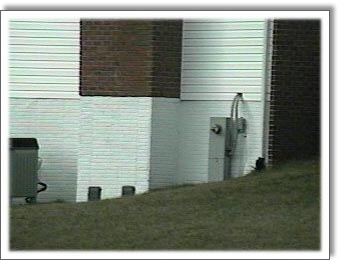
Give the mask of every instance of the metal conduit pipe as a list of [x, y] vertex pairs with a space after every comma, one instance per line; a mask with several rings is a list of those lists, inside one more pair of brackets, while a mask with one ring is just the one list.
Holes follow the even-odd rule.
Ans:
[[239, 97], [239, 93], [235, 95], [233, 99], [232, 104], [230, 115], [230, 118], [233, 118], [234, 114], [235, 104], [236, 101]]
[[[238, 110], [239, 102], [242, 98], [242, 93], [237, 93], [234, 98], [232, 104], [231, 110], [230, 117], [232, 121], [231, 141], [231, 150], [228, 156], [230, 161], [230, 162], [228, 165], [228, 171], [231, 177], [231, 171], [232, 167], [231, 162], [232, 157], [236, 148], [237, 142], [237, 134], [238, 134], [237, 130], [238, 114]], [[235, 120], [234, 117], [234, 113], [235, 115]]]
[[232, 150], [233, 152], [236, 148], [237, 143], [238, 127], [238, 123], [239, 119], [238, 114], [239, 102], [242, 98], [242, 93], [239, 93], [237, 94], [238, 98], [236, 101], [235, 116], [234, 125], [233, 123], [234, 139], [232, 145]]
[[[232, 120], [233, 124], [232, 131], [231, 149], [231, 153], [232, 155], [236, 147], [237, 139], [237, 132], [238, 114], [238, 110], [239, 102], [242, 98], [242, 93], [237, 93], [234, 98], [233, 100], [230, 117]], [[235, 113], [235, 117], [234, 119], [234, 115]]]

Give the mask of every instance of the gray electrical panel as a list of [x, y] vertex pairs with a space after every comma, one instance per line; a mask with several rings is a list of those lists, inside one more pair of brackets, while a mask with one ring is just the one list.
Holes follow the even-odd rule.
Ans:
[[232, 122], [231, 118], [221, 117], [210, 117], [210, 122], [209, 153], [208, 178], [209, 182], [217, 181], [221, 181], [230, 177], [230, 173], [229, 172], [231, 160], [230, 161], [231, 144]]
[[38, 178], [37, 174], [38, 170], [38, 152], [39, 146], [37, 140], [34, 138], [10, 138], [10, 193], [12, 198], [17, 197], [26, 197], [32, 199], [32, 201], [36, 201], [37, 191], [37, 186]]

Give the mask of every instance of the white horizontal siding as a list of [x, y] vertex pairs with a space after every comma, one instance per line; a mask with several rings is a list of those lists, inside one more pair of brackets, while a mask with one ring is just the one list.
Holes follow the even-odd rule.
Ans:
[[226, 54], [230, 53], [237, 54], [262, 54], [263, 52], [263, 47], [261, 46], [245, 46], [241, 45], [243, 46], [216, 46], [218, 47], [212, 46], [207, 46], [199, 47], [201, 46], [188, 47], [184, 47], [185, 50], [184, 55], [193, 54], [203, 55], [206, 54]]
[[38, 53], [36, 54], [43, 53], [58, 53], [71, 54], [75, 54], [79, 55], [79, 46], [53, 46], [33, 45], [35, 46], [27, 45], [18, 45], [12, 44], [14, 45], [10, 45], [9, 51], [12, 53]]
[[10, 96], [24, 98], [79, 98], [79, 61], [80, 45], [79, 43], [80, 27], [78, 19], [47, 20], [41, 19], [38, 20], [32, 19], [30, 20], [14, 20], [10, 22], [9, 47]]
[[212, 38], [200, 39], [194, 39], [188, 38], [190, 39], [184, 39], [183, 44], [185, 46], [209, 46], [209, 47], [225, 45], [223, 46], [234, 46], [253, 45], [257, 45], [261, 46], [263, 41], [263, 37], [259, 37], [257, 38], [241, 38], [237, 39], [237, 38], [216, 39]]
[[79, 99], [79, 96], [74, 93], [75, 92], [69, 91], [27, 91], [19, 90], [21, 91], [12, 90], [14, 91], [10, 91], [10, 97], [15, 98], [26, 98], [28, 97], [33, 99], [38, 98], [49, 98], [68, 99]]
[[16, 69], [21, 68], [35, 68], [40, 69], [44, 68], [46, 71], [46, 68], [53, 69], [71, 69], [73, 70], [79, 66], [79, 62], [69, 61], [43, 61], [39, 60], [35, 61], [21, 60], [11, 60], [9, 63], [10, 68]]
[[72, 77], [76, 77], [78, 78], [79, 73], [80, 72], [75, 70], [66, 68], [49, 68], [47, 69], [39, 67], [32, 68], [20, 67], [21, 68], [12, 67], [11, 70], [12, 75], [19, 76], [51, 76]]
[[13, 22], [17, 22], [34, 23], [42, 23], [46, 24], [53, 23], [73, 23], [77, 23], [78, 21], [73, 18], [55, 18], [51, 19], [47, 18], [34, 18], [36, 19], [28, 18], [18, 18], [14, 20], [16, 21], [11, 21]]
[[[21, 91], [23, 90], [28, 91], [32, 91], [32, 84], [30, 83], [12, 83], [11, 87], [12, 91]], [[73, 92], [71, 91], [70, 91], [70, 87], [69, 85], [61, 84], [54, 84], [54, 89], [58, 91], [69, 92]], [[37, 92], [51, 91], [51, 84], [39, 84], [39, 91], [34, 91]]]
[[21, 37], [23, 38], [17, 37], [11, 37], [9, 42], [11, 46], [12, 45], [16, 44], [17, 45], [31, 45], [50, 46], [79, 46], [79, 39], [77, 38], [60, 38], [56, 39], [42, 38], [33, 38]]
[[[183, 86], [183, 92], [186, 92], [187, 89], [185, 88], [188, 88], [188, 91], [192, 91], [196, 93], [206, 93], [207, 90], [206, 85], [194, 85], [192, 86]], [[225, 90], [225, 86], [217, 85], [211, 85], [208, 93], [212, 93], [216, 92], [217, 93], [223, 92]], [[245, 86], [229, 86], [228, 89], [231, 93], [232, 92], [238, 93], [243, 91], [244, 87]], [[248, 89], [249, 89], [247, 93], [248, 94], [252, 93], [257, 94], [259, 89], [259, 86], [253, 85], [255, 86], [250, 86], [249, 84]]]
[[182, 72], [182, 76], [186, 78], [201, 78], [202, 76], [210, 78], [240, 78], [249, 77], [253, 78], [262, 76], [262, 70], [255, 70], [245, 69], [241, 70], [229, 69], [222, 70], [214, 69], [183, 69]]
[[78, 84], [79, 84], [79, 79], [78, 77], [56, 76], [42, 76], [44, 75], [37, 76], [21, 75], [23, 76], [14, 75], [10, 75], [10, 83], [31, 83], [33, 88], [32, 87], [32, 91], [37, 91], [39, 90], [39, 86], [38, 84], [46, 84], [51, 83], [51, 91], [55, 90], [54, 85], [57, 84], [70, 84], [70, 91], [77, 92], [78, 92], [78, 86], [77, 88], [73, 87]]
[[39, 55], [32, 53], [10, 53], [9, 57], [10, 59], [10, 63], [12, 60], [19, 61], [50, 61], [71, 62], [75, 62], [77, 63], [77, 67], [79, 67], [79, 55], [70, 54], [66, 54], [56, 53], [58, 54], [52, 53], [49, 54], [45, 53], [40, 53]]
[[214, 31], [212, 30], [205, 30], [201, 31], [195, 30], [186, 30], [188, 31], [184, 31], [185, 35], [185, 39], [208, 39], [206, 38], [215, 39], [223, 39], [227, 38], [232, 39], [252, 38], [265, 37], [264, 31], [260, 30], [225, 30], [227, 31], [219, 30]]
[[[184, 84], [190, 86], [188, 87], [195, 85], [205, 85], [210, 88], [210, 85], [216, 85], [233, 86], [231, 85], [246, 86], [250, 85], [252, 86], [257, 85], [261, 85], [262, 81], [262, 78], [229, 78], [223, 77], [221, 78], [198, 77], [194, 78], [182, 78], [182, 88]], [[184, 93], [182, 90], [182, 94]]]
[[222, 31], [231, 30], [262, 30], [263, 28], [263, 23], [260, 22], [262, 21], [252, 22], [231, 22], [227, 21], [221, 22], [213, 22], [215, 21], [210, 22], [206, 22], [202, 21], [203, 22], [197, 22], [193, 23], [188, 22], [184, 23], [183, 28], [185, 30], [192, 31], [196, 31], [212, 30], [216, 31], [218, 30]]
[[9, 36], [12, 37], [16, 37], [35, 38], [52, 38], [50, 39], [57, 38], [69, 38], [74, 39], [79, 38], [80, 34], [80, 32], [75, 30], [74, 31], [56, 30], [20, 30], [14, 29], [9, 31]]
[[237, 92], [241, 92], [245, 94], [245, 98], [260, 101], [262, 89], [264, 84], [263, 75], [265, 55], [266, 29], [266, 24], [264, 20], [185, 20], [183, 27], [183, 38], [181, 96], [181, 100], [232, 100]]
[[[184, 63], [181, 65], [185, 65], [188, 62], [261, 62], [263, 58], [263, 54], [248, 54], [250, 55], [238, 54], [231, 53], [225, 54], [200, 54], [202, 55], [193, 54], [183, 53], [182, 62]], [[183, 52], [184, 50], [186, 48], [183, 48]]]
[[[193, 92], [184, 93], [181, 95], [181, 99], [186, 100], [208, 100], [206, 101], [213, 100], [224, 100], [228, 101], [232, 100], [235, 96], [235, 93], [221, 92], [206, 92], [200, 91], [202, 92], [197, 92], [193, 93]], [[243, 98], [248, 101], [258, 101], [262, 99], [262, 94], [260, 93], [251, 93], [247, 92], [246, 94], [243, 94]]]
[[10, 24], [10, 30], [56, 30], [60, 31], [61, 30], [74, 31], [78, 31], [79, 29], [79, 24], [76, 20], [76, 22], [64, 22], [63, 20], [59, 21], [50, 22], [45, 20], [40, 20], [35, 21], [12, 21]]
[[241, 70], [239, 69], [248, 70], [261, 70], [262, 68], [262, 62], [231, 62], [219, 61], [216, 61], [212, 62], [187, 62], [183, 65], [182, 69], [184, 70], [188, 70], [192, 69], [197, 70], [208, 70], [214, 67], [214, 70], [226, 70], [224, 69], [231, 70]]

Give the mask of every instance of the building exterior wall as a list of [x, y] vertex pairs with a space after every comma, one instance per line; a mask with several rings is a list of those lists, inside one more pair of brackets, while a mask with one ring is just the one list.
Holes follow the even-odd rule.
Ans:
[[152, 45], [153, 49], [152, 54], [153, 65], [152, 76], [152, 96], [155, 97], [180, 98], [181, 65], [182, 43], [182, 20], [157, 20], [153, 22], [153, 41]]
[[160, 97], [179, 97], [180, 89], [181, 36], [182, 22], [175, 20], [102, 20], [95, 19], [90, 20], [81, 20], [81, 74], [80, 93], [84, 96], [128, 96], [141, 97], [146, 96], [151, 97], [155, 96]]
[[[42, 143], [42, 154], [48, 163], [43, 170], [51, 193], [41, 193], [41, 199], [64, 198], [69, 201], [87, 201], [89, 186], [101, 186], [103, 199], [121, 196], [123, 185], [135, 185], [137, 193], [174, 184], [208, 182], [209, 117], [229, 117], [233, 98], [238, 92], [243, 93], [243, 100], [239, 106], [239, 115], [247, 119], [247, 132], [238, 136], [238, 143], [232, 164], [232, 177], [238, 177], [251, 172], [257, 158], [266, 155], [264, 148], [266, 88], [267, 50], [268, 37], [267, 22], [262, 20], [185, 20], [182, 27], [182, 21], [168, 20], [93, 20], [81, 20], [79, 29], [79, 21], [55, 22], [17, 22], [16, 26], [35, 26], [34, 29], [13, 27], [11, 31], [11, 41], [15, 43], [10, 52], [11, 62], [11, 94], [13, 102], [11, 106], [11, 136], [37, 137]], [[45, 35], [56, 47], [50, 58], [43, 44], [48, 44], [39, 30], [46, 25]], [[21, 73], [19, 69], [20, 64], [27, 66]], [[80, 47], [74, 46], [77, 36]], [[26, 77], [24, 73], [32, 73], [35, 75]], [[41, 46], [43, 53], [36, 56]], [[21, 48], [19, 44], [24, 44], [28, 50]], [[59, 158], [52, 150], [60, 152]], [[32, 43], [34, 47], [26, 46]], [[67, 163], [61, 165], [64, 159]]]
[[[182, 101], [179, 107], [178, 120], [179, 145], [178, 148], [178, 174], [175, 182], [180, 184], [185, 183], [199, 183], [208, 181], [208, 161], [210, 122], [210, 117], [229, 117], [232, 101]], [[261, 119], [263, 111], [261, 102], [246, 101], [239, 104], [240, 116], [246, 117], [247, 123], [247, 130], [246, 135], [239, 134], [237, 142], [237, 148], [232, 161], [232, 177], [239, 177], [250, 172], [253, 168], [250, 166], [255, 166], [255, 162], [257, 158], [262, 156], [262, 121]]]
[[[77, 200], [82, 201], [86, 200], [88, 186], [100, 185], [103, 189], [103, 198], [120, 196], [122, 185], [135, 185], [138, 193], [156, 187], [173, 184], [176, 164], [176, 156], [166, 151], [170, 147], [174, 148], [174, 143], [168, 142], [175, 137], [169, 130], [176, 128], [176, 105], [172, 103], [178, 101], [180, 90], [182, 22], [173, 20], [86, 20], [81, 20], [81, 66], [80, 89], [82, 109], [81, 128], [81, 149], [79, 163], [78, 193]], [[104, 100], [101, 96], [107, 96]]]
[[10, 21], [9, 39], [9, 49], [10, 97], [33, 98], [77, 98], [79, 90], [79, 55], [80, 51], [79, 40], [79, 19], [64, 19], [60, 20], [56, 19], [51, 20], [45, 19], [31, 19], [27, 20], [14, 20]]
[[79, 137], [79, 54], [80, 50], [79, 41], [79, 19], [19, 19], [10, 21], [9, 27], [9, 69], [10, 123], [9, 127], [10, 137], [32, 137], [37, 138], [40, 147], [39, 154], [43, 161], [40, 177], [41, 181], [48, 185], [48, 190], [38, 194], [38, 201], [45, 201], [62, 200], [74, 202], [76, 198], [77, 166], [78, 157]]
[[318, 157], [320, 154], [320, 20], [274, 20], [273, 37], [273, 51], [271, 83], [270, 129], [269, 130], [269, 159], [274, 164], [287, 160], [294, 159], [305, 159]]
[[208, 182], [208, 162], [210, 117], [229, 117], [233, 98], [238, 92], [243, 93], [244, 102], [240, 102], [239, 108], [240, 112], [239, 116], [245, 117], [247, 121], [247, 135], [239, 135], [235, 155], [233, 156], [231, 173], [232, 177], [238, 177], [248, 173], [254, 168], [256, 159], [263, 156], [264, 107], [265, 87], [265, 72], [267, 60], [267, 22], [263, 20], [226, 20], [184, 20], [183, 31], [182, 76], [181, 99], [178, 117], [179, 145], [177, 183]]
[[79, 143], [78, 175], [77, 188], [77, 201], [87, 201], [88, 186], [98, 186], [102, 188], [102, 199], [121, 196], [122, 186], [127, 185], [131, 185], [136, 187], [136, 193], [141, 193], [149, 190], [150, 154], [150, 143], [152, 98], [148, 97], [81, 97], [81, 105]]
[[80, 93], [84, 96], [151, 96], [151, 89], [150, 85], [152, 73], [152, 22], [148, 20], [110, 20], [86, 19], [81, 21], [81, 76]]
[[263, 74], [265, 69], [266, 47], [266, 36], [267, 24], [265, 20], [209, 20], [184, 20], [183, 29], [182, 81], [181, 90], [181, 100], [232, 100], [236, 92], [243, 92], [245, 100], [261, 100], [264, 83], [264, 79]]
[[79, 133], [80, 114], [79, 107], [79, 99], [56, 99], [10, 98], [9, 132], [11, 137], [18, 137], [37, 138], [39, 145], [39, 157], [43, 159], [42, 167], [39, 173], [40, 180], [48, 185], [48, 189], [38, 194], [38, 201], [41, 202], [59, 200], [74, 202], [76, 198], [76, 192], [78, 165]]
[[178, 170], [178, 150], [179, 140], [177, 120], [179, 107], [180, 103], [179, 99], [173, 98], [162, 98], [154, 97], [152, 100], [152, 114], [151, 123], [152, 127], [151, 132], [151, 151], [150, 160], [151, 164], [150, 173], [150, 189], [159, 188], [176, 184], [176, 177]]

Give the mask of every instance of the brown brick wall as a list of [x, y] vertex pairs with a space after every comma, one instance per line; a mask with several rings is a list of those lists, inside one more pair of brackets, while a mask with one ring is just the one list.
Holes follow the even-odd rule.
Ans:
[[182, 21], [155, 21], [153, 25], [153, 60], [154, 68], [152, 73], [153, 79], [152, 84], [153, 96], [172, 97], [180, 97], [181, 58], [182, 48]]
[[80, 95], [85, 96], [152, 96], [179, 97], [180, 89], [181, 40], [182, 22], [163, 20], [159, 21], [153, 20], [81, 20], [81, 58]]
[[320, 155], [320, 42], [320, 21], [316, 20], [274, 20], [271, 89], [270, 123], [269, 136], [269, 161], [273, 164], [283, 161], [293, 159], [303, 159], [314, 158]]

